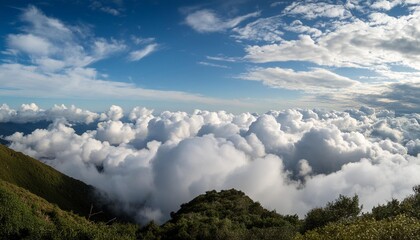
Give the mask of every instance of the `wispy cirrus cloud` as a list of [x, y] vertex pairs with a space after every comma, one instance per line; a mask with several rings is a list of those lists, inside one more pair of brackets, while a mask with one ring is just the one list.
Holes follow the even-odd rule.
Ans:
[[219, 68], [223, 68], [227, 69], [231, 67], [225, 65], [212, 63], [211, 62], [201, 61], [197, 63], [204, 66], [207, 66]]
[[2, 64], [0, 67], [0, 83], [2, 87], [0, 90], [0, 95], [7, 96], [46, 98], [60, 98], [64, 97], [74, 99], [107, 99], [111, 98], [115, 99], [138, 100], [152, 99], [158, 101], [167, 101], [190, 102], [213, 105], [244, 106], [251, 106], [253, 103], [245, 103], [238, 100], [221, 99], [203, 96], [203, 95], [179, 91], [161, 90], [142, 88], [130, 83], [111, 81], [99, 78], [96, 70], [92, 68], [76, 68], [68, 69], [62, 73], [48, 73], [40, 72], [38, 68], [34, 66], [27, 66], [20, 64]]
[[336, 18], [343, 19], [351, 17], [352, 15], [350, 11], [346, 9], [344, 5], [338, 4], [331, 4], [324, 2], [314, 2], [296, 1], [284, 9], [283, 13], [289, 15], [297, 15], [302, 17], [306, 19], [313, 19], [321, 17], [332, 18]]
[[316, 91], [324, 91], [330, 89], [338, 89], [350, 87], [358, 83], [358, 82], [322, 68], [317, 68], [307, 71], [295, 71], [292, 69], [277, 68], [259, 68], [253, 69], [239, 77], [241, 79], [247, 80], [260, 81], [266, 85], [271, 87], [295, 90]]
[[155, 43], [153, 43], [148, 45], [147, 45], [142, 49], [130, 52], [128, 58], [131, 61], [136, 61], [140, 60], [158, 50], [159, 45]]
[[234, 33], [232, 37], [239, 40], [245, 40], [273, 42], [277, 42], [282, 40], [283, 33], [280, 29], [283, 24], [280, 16], [275, 16], [267, 18], [260, 18], [242, 27], [235, 27], [233, 30]]
[[[79, 26], [68, 25], [58, 19], [47, 16], [35, 6], [30, 6], [24, 9], [20, 17], [22, 22], [21, 33], [9, 34], [6, 39], [7, 47], [5, 54], [13, 55], [11, 59], [18, 59], [7, 61], [0, 65], [0, 95], [7, 96], [45, 98], [62, 98], [85, 99], [99, 98], [128, 99], [152, 99], [158, 101], [196, 102], [211, 105], [216, 104], [240, 106], [245, 104], [235, 100], [226, 100], [208, 97], [197, 94], [178, 91], [157, 90], [138, 87], [131, 83], [112, 81], [98, 72], [91, 64], [126, 51], [130, 48], [124, 41], [120, 40], [97, 37], [91, 32]], [[131, 61], [138, 61], [158, 50], [159, 46], [152, 38], [140, 42], [138, 37], [132, 41], [136, 41], [136, 46], [145, 46], [138, 50], [132, 50], [127, 58]]]
[[185, 19], [185, 23], [196, 31], [201, 33], [220, 32], [233, 28], [242, 22], [250, 18], [256, 17], [260, 15], [260, 12], [255, 12], [240, 16], [234, 17], [235, 18], [224, 19], [217, 15], [214, 11], [206, 9], [201, 9], [203, 10], [198, 10], [188, 14]]
[[[33, 6], [30, 6], [24, 10], [20, 18], [24, 24], [22, 33], [14, 34], [10, 34], [6, 37], [8, 52], [17, 54], [29, 58], [40, 67], [44, 69], [58, 70], [62, 70], [66, 67], [70, 68], [75, 67], [84, 67], [90, 64], [110, 56], [116, 53], [121, 52], [127, 48], [126, 44], [122, 41], [118, 41], [113, 39], [109, 40], [104, 38], [91, 37], [91, 35], [78, 26], [68, 26], [58, 19], [47, 16], [37, 8]], [[50, 63], [55, 63], [55, 69], [49, 66]]]
[[104, 2], [96, 1], [92, 1], [92, 2], [89, 6], [92, 10], [96, 10], [115, 16], [120, 16], [123, 9], [122, 10], [121, 6], [123, 4], [118, 2], [113, 4], [115, 6], [110, 6], [103, 3]]

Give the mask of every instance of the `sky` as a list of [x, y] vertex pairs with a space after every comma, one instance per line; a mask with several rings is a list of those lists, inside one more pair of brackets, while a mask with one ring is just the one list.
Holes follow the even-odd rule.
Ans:
[[271, 109], [308, 108], [344, 109], [365, 106], [388, 109], [400, 113], [420, 112], [420, 0], [326, 1], [264, 1], [242, 0], [188, 1], [130, 0], [84, 1], [4, 1], [0, 2], [0, 102], [15, 108], [24, 103], [35, 103], [46, 109], [56, 104], [75, 105], [95, 111], [104, 111], [114, 103], [127, 109], [138, 106], [171, 111], [181, 110], [191, 112], [195, 109], [222, 110], [233, 112], [264, 112]]

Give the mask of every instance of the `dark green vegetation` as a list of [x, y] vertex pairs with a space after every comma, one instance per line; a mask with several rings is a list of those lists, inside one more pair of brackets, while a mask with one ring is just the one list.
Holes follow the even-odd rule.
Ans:
[[137, 226], [130, 224], [117, 224], [107, 225], [101, 222], [95, 223], [73, 213], [61, 210], [60, 208], [35, 195], [24, 189], [10, 183], [0, 180], [0, 239], [4, 240], [8, 239], [134, 239]]
[[341, 196], [333, 203], [329, 203], [325, 208], [316, 208], [310, 211], [305, 217], [303, 227], [301, 231], [305, 235], [297, 235], [296, 239], [315, 239], [313, 240], [329, 239], [420, 239], [420, 185], [413, 188], [414, 194], [407, 197], [401, 202], [394, 199], [385, 204], [373, 208], [371, 213], [359, 215], [360, 210], [357, 197], [349, 198]]
[[351, 220], [356, 218], [360, 213], [362, 209], [359, 205], [358, 197], [356, 196], [350, 198], [340, 195], [338, 199], [334, 202], [330, 202], [323, 208], [315, 208], [309, 211], [306, 216], [302, 226], [302, 232], [325, 226], [329, 223], [336, 222], [342, 220]]
[[[78, 180], [71, 178], [44, 164], [30, 157], [1, 145], [0, 146], [0, 179], [16, 185], [25, 189], [36, 195], [37, 195], [51, 203], [58, 205], [61, 209], [74, 212], [82, 216], [88, 216], [92, 204], [96, 206], [102, 205], [95, 198], [94, 188]], [[109, 219], [112, 215], [108, 213], [105, 213], [94, 216], [93, 221], [95, 218]], [[93, 211], [100, 211], [97, 208]]]
[[300, 219], [295, 215], [284, 216], [265, 209], [257, 202], [253, 201], [242, 192], [233, 189], [219, 192], [211, 191], [197, 197], [188, 203], [182, 205], [176, 213], [171, 213], [171, 220], [160, 226], [152, 222], [141, 228], [136, 224], [112, 222], [110, 225], [103, 222], [95, 222], [86, 218], [89, 213], [93, 189], [81, 182], [68, 177], [33, 159], [0, 145], [0, 240], [5, 239], [300, 239], [420, 239], [420, 186], [414, 187], [414, 193], [401, 201], [392, 200], [386, 204], [375, 207], [371, 213], [361, 214], [361, 207], [357, 196], [352, 197], [340, 196], [334, 201], [329, 203], [324, 207], [315, 208], [308, 212], [304, 219]]
[[219, 192], [211, 191], [197, 197], [187, 204], [182, 204], [179, 211], [171, 214], [171, 220], [159, 227], [152, 223], [142, 229], [141, 236], [146, 239], [154, 239], [158, 238], [167, 239], [292, 239], [298, 230], [299, 221], [297, 216], [283, 216], [265, 209], [257, 202], [253, 201], [242, 192], [233, 189]]

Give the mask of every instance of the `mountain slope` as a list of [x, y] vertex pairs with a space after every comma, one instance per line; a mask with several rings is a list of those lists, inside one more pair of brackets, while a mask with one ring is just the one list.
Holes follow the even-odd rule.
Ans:
[[[56, 204], [62, 209], [74, 212], [82, 216], [88, 216], [90, 210], [91, 204], [97, 203], [94, 197], [94, 188], [82, 182], [67, 176], [48, 166], [30, 157], [1, 145], [0, 146], [0, 179], [16, 185], [25, 189], [36, 195], [37, 195], [51, 203]], [[102, 214], [100, 217], [104, 218], [106, 214]]]
[[130, 224], [117, 224], [107, 225], [103, 223], [96, 223], [88, 220], [73, 213], [62, 210], [56, 206], [22, 188], [7, 182], [0, 180], [0, 240], [21, 239], [136, 239], [135, 234], [138, 226]]

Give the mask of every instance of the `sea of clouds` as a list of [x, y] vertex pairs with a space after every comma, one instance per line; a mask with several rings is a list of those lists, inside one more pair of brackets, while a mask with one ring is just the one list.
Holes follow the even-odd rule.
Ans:
[[[365, 107], [343, 111], [290, 109], [259, 114], [244, 113], [236, 115], [224, 111], [214, 112], [196, 110], [192, 113], [167, 111], [156, 114], [150, 109], [136, 107], [125, 114], [120, 106], [112, 106], [105, 113], [95, 113], [72, 106], [57, 105], [45, 111], [34, 104], [25, 104], [17, 111], [4, 104], [0, 108], [0, 125], [6, 123], [26, 123], [38, 121], [52, 121], [47, 129], [37, 129], [28, 134], [17, 132], [3, 138], [10, 142], [10, 147], [34, 157], [66, 174], [96, 187], [115, 204], [117, 209], [133, 216], [141, 223], [151, 220], [162, 222], [169, 218], [169, 213], [178, 209], [181, 204], [206, 191], [235, 188], [241, 190], [268, 209], [284, 214], [298, 214], [302, 217], [311, 208], [321, 206], [337, 198], [339, 194], [350, 195], [358, 194], [365, 211], [392, 198], [400, 199], [411, 193], [412, 187], [420, 183], [420, 114], [415, 113], [399, 116], [390, 111]], [[77, 133], [75, 126], [96, 123], [92, 129]]]

